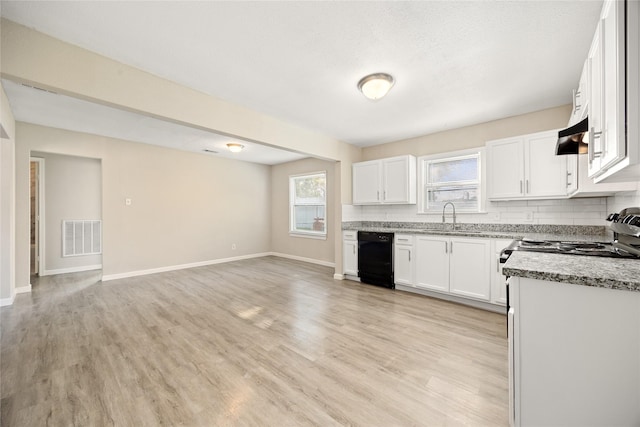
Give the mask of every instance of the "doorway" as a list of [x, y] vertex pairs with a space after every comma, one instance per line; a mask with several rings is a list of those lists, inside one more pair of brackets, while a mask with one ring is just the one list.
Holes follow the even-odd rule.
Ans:
[[44, 158], [31, 157], [30, 160], [30, 272], [32, 276], [41, 274], [41, 263], [42, 259], [41, 254], [43, 233], [41, 229], [41, 223], [40, 219], [43, 217], [44, 205], [44, 187], [43, 183], [44, 171]]

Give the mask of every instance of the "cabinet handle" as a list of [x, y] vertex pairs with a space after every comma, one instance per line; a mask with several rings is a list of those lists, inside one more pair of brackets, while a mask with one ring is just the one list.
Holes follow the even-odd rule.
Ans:
[[408, 251], [408, 260], [410, 263], [411, 259], [411, 251]]
[[379, 202], [380, 198], [380, 193], [378, 189], [377, 194], [377, 199]]
[[571, 172], [567, 172], [567, 180], [566, 184], [568, 188], [569, 187], [571, 186], [570, 178], [572, 174]]
[[589, 160], [590, 164], [596, 157], [600, 157], [602, 155], [602, 151], [595, 151], [595, 139], [597, 138], [601, 138], [602, 132], [602, 131], [597, 132], [595, 131], [595, 127], [591, 127], [589, 135], [589, 151], [588, 149], [589, 156]]
[[496, 270], [499, 274], [500, 270], [500, 260], [499, 256], [496, 260]]
[[402, 241], [405, 242], [409, 240], [407, 239], [398, 239], [398, 241]]
[[448, 244], [447, 242], [443, 242], [445, 243], [445, 253], [448, 253]]
[[384, 190], [383, 193], [383, 200], [386, 200], [386, 190]]
[[450, 242], [450, 248], [449, 253], [451, 253], [452, 255], [453, 251], [453, 242]]
[[524, 181], [520, 180], [520, 192], [522, 195], [523, 191], [523, 182]]
[[526, 193], [530, 193], [530, 188], [529, 181], [527, 178], [526, 183]]

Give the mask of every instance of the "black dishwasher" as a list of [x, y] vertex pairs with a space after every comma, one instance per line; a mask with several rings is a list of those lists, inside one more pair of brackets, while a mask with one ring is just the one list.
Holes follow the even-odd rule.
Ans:
[[361, 282], [369, 284], [391, 288], [395, 288], [394, 282], [393, 265], [393, 233], [375, 232], [358, 231], [358, 272]]

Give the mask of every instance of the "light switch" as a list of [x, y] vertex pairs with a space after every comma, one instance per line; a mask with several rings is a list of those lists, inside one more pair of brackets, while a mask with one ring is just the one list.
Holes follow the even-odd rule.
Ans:
[[132, 202], [132, 199], [130, 198], [125, 198], [125, 205], [127, 206], [131, 206]]

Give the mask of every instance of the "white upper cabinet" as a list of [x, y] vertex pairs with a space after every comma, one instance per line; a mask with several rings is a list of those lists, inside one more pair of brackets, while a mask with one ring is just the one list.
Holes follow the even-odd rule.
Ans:
[[607, 179], [611, 181], [631, 181], [640, 179], [640, 147], [638, 102], [640, 97], [639, 84], [639, 74], [640, 38], [638, 28], [640, 20], [640, 7], [638, 1], [621, 1], [605, 0], [604, 5], [588, 56], [589, 136], [589, 161], [588, 174], [598, 182]]
[[378, 160], [354, 163], [352, 168], [353, 190], [353, 205], [381, 204], [416, 204], [416, 158], [410, 155], [406, 155]]
[[577, 169], [576, 159], [570, 160], [568, 156], [555, 156], [555, 149], [558, 136], [556, 130], [487, 142], [488, 166], [487, 174], [488, 180], [488, 198], [496, 200], [566, 198], [573, 190]]
[[354, 163], [352, 167], [353, 193], [353, 204], [376, 204], [381, 203], [381, 196], [380, 192], [382, 172], [382, 165], [380, 161], [372, 161], [368, 162]]
[[589, 53], [590, 79], [590, 117], [589, 139], [589, 177], [596, 176], [625, 157], [626, 153], [625, 114], [625, 79], [624, 4], [616, 1], [606, 1], [604, 6]]
[[588, 61], [585, 61], [578, 86], [573, 92], [573, 102], [572, 111], [568, 125], [569, 127], [575, 125], [587, 116], [589, 100], [589, 87], [588, 83], [589, 79], [588, 72]]
[[488, 181], [488, 197], [491, 199], [503, 199], [520, 198], [524, 196], [524, 141], [522, 137], [512, 138], [487, 142], [488, 169], [487, 173]]

